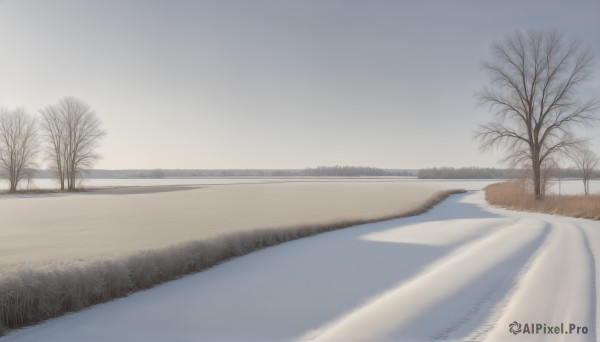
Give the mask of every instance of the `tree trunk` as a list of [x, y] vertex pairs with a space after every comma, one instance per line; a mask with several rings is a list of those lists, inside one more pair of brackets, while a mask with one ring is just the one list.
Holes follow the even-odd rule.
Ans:
[[74, 171], [70, 171], [68, 175], [68, 190], [70, 191], [74, 191], [75, 189], [75, 173]]
[[542, 192], [541, 171], [541, 163], [534, 161], [533, 164], [533, 171], [534, 191], [534, 195], [536, 200], [540, 200], [542, 197]]
[[583, 180], [584, 184], [584, 193], [585, 195], [589, 195], [589, 180], [588, 178], [584, 178]]

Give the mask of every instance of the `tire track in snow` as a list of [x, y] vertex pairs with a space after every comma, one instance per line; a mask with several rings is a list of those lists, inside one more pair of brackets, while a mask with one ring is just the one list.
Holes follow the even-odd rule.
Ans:
[[[579, 220], [579, 223], [583, 231], [587, 238], [586, 242], [588, 243], [589, 249], [594, 261], [594, 278], [595, 294], [596, 306], [600, 297], [600, 288], [598, 285], [598, 274], [600, 274], [600, 265], [598, 262], [598, 253], [600, 253], [600, 228], [597, 223], [592, 221], [586, 220]], [[598, 309], [594, 310], [595, 322], [595, 334], [598, 339], [598, 333], [600, 330], [600, 316], [598, 313]]]
[[[529, 257], [525, 256], [521, 261], [523, 266], [522, 268], [515, 267], [512, 272], [507, 272], [503, 278], [499, 279], [497, 283], [491, 285], [488, 290], [481, 298], [478, 302], [465, 312], [464, 316], [453, 325], [432, 336], [432, 340], [451, 340], [462, 339], [465, 341], [482, 341], [485, 335], [493, 328], [493, 324], [482, 324], [486, 316], [492, 317], [498, 312], [498, 308], [514, 291], [516, 285], [523, 272], [531, 262], [537, 256], [538, 252], [546, 241], [549, 234], [549, 229], [546, 223], [545, 232], [538, 245], [533, 249], [529, 251]], [[471, 335], [467, 340], [464, 336], [474, 327], [475, 320], [479, 320], [476, 337]]]
[[[466, 337], [467, 333], [460, 334], [456, 334], [458, 326], [447, 329], [444, 335], [434, 337], [435, 339], [444, 340], [454, 340], [459, 339], [463, 341], [470, 342], [484, 341], [485, 337], [494, 327], [501, 313], [518, 286], [519, 280], [530, 267], [532, 261], [537, 258], [540, 250], [547, 239], [549, 232], [547, 231], [542, 244], [538, 245], [536, 249], [531, 251], [530, 257], [526, 260], [521, 268], [515, 268], [513, 272], [507, 274], [505, 278], [494, 286], [491, 287], [489, 291], [472, 309], [467, 316], [465, 316], [461, 322], [463, 325], [472, 320], [477, 314], [482, 315], [481, 319], [483, 323], [481, 323]], [[488, 317], [486, 322], [485, 317]]]
[[[573, 323], [591, 328], [591, 322], [595, 322], [596, 299], [595, 290], [595, 264], [591, 250], [586, 247], [587, 240], [580, 227], [571, 223], [567, 220], [558, 219], [551, 222], [552, 230], [547, 241], [539, 250], [536, 256], [520, 276], [513, 292], [500, 304], [503, 308], [497, 317], [493, 317], [487, 325], [494, 327], [484, 335], [480, 330], [475, 332], [465, 340], [505, 341], [509, 336], [508, 325], [514, 321], [524, 324], [538, 323], [552, 326]], [[573, 335], [563, 334], [557, 335], [531, 334], [526, 336], [528, 341], [595, 341], [596, 332], [585, 335]]]
[[597, 320], [597, 303], [598, 299], [597, 294], [598, 290], [597, 285], [597, 265], [593, 250], [590, 244], [590, 239], [584, 228], [580, 226], [577, 226], [583, 238], [586, 249], [588, 255], [590, 266], [591, 284], [590, 299], [592, 306], [590, 311], [591, 321], [595, 323], [595, 327], [591, 329], [592, 335], [594, 340], [597, 340], [597, 331], [598, 327]]
[[471, 333], [468, 337], [462, 339], [462, 341], [469, 342], [476, 342], [485, 341], [485, 337], [496, 327], [498, 321], [512, 298], [519, 287], [519, 283], [526, 273], [531, 269], [532, 265], [539, 257], [544, 245], [540, 245], [525, 265], [519, 270], [517, 275], [510, 285], [510, 289], [502, 296], [495, 297], [496, 301], [490, 309], [488, 315], [489, 317], [486, 322], [482, 324], [474, 330]]
[[[471, 331], [473, 320], [482, 309], [492, 305], [489, 301], [497, 291], [509, 290], [512, 277], [516, 276], [515, 265], [523, 265], [544, 241], [549, 230], [543, 223], [526, 219], [522, 219], [517, 222], [464, 247], [415, 277], [410, 281], [391, 290], [333, 323], [305, 338], [320, 341], [333, 341], [350, 340], [355, 341], [444, 339], [451, 338], [461, 330]], [[432, 336], [431, 331], [439, 332]], [[404, 306], [404, 310], [397, 309]]]
[[539, 246], [535, 252], [532, 255], [528, 262], [520, 269], [516, 278], [510, 286], [510, 288], [503, 297], [497, 299], [496, 303], [492, 307], [489, 312], [489, 317], [486, 322], [475, 329], [468, 337], [461, 339], [462, 341], [469, 342], [476, 342], [485, 341], [489, 333], [496, 327], [506, 308], [509, 304], [515, 293], [519, 288], [519, 284], [526, 274], [531, 270], [532, 266], [540, 256], [544, 247], [547, 243], [547, 238], [543, 245]]

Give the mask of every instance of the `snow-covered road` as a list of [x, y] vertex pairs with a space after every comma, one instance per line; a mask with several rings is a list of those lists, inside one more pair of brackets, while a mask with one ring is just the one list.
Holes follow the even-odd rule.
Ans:
[[[540, 214], [515, 212], [491, 207], [485, 203], [482, 191], [452, 196], [424, 215], [358, 226], [278, 245], [227, 262], [208, 270], [118, 300], [21, 330], [0, 338], [0, 342], [37, 341], [276, 341], [299, 340], [332, 341], [414, 341], [431, 340], [502, 341], [595, 341], [598, 327], [596, 277], [600, 252], [600, 222]], [[532, 324], [541, 324], [538, 334], [525, 334]], [[513, 329], [516, 335], [509, 331], [509, 325], [514, 322]], [[572, 334], [565, 334], [574, 326]]]

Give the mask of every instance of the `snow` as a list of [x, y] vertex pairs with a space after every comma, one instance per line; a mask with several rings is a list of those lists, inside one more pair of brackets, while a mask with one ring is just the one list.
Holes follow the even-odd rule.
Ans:
[[52, 266], [68, 266], [96, 260], [116, 258], [146, 249], [161, 248], [191, 240], [198, 240], [229, 232], [269, 227], [280, 228], [312, 223], [327, 223], [348, 219], [374, 218], [402, 213], [418, 207], [432, 196], [439, 188], [418, 183], [338, 180], [333, 182], [319, 181], [218, 184], [198, 185], [168, 185], [138, 186], [80, 193], [0, 195], [0, 273], [15, 270]]
[[[101, 305], [11, 333], [0, 342], [40, 341], [262, 341], [308, 340], [315, 341], [417, 341], [426, 340], [503, 341], [517, 340], [538, 341], [595, 341], [598, 324], [596, 302], [597, 257], [600, 252], [600, 222], [541, 214], [513, 212], [486, 205], [482, 190], [450, 197], [424, 215], [358, 226], [294, 241], [262, 250], [181, 279]], [[573, 323], [590, 329], [586, 335], [541, 335], [513, 336], [507, 327], [513, 321], [554, 325]]]
[[[320, 178], [316, 177], [306, 177], [304, 178], [175, 178], [153, 179], [85, 179], [80, 183], [85, 187], [91, 188], [98, 187], [125, 186], [159, 186], [182, 185], [213, 185], [267, 183], [296, 182], [306, 182], [310, 183], [319, 182], [325, 183], [338, 182], [382, 182], [416, 184], [439, 189], [459, 188], [469, 190], [479, 190], [490, 184], [502, 181], [497, 179], [493, 180], [463, 179], [421, 179], [409, 177], [355, 177], [351, 178], [335, 177]], [[558, 193], [560, 188], [561, 194], [583, 194], [583, 187], [581, 179], [563, 179], [559, 181], [555, 179], [550, 181], [549, 192]], [[52, 179], [32, 179], [30, 183], [22, 182], [21, 189], [57, 189], [57, 182]], [[600, 180], [595, 179], [590, 181], [590, 193], [600, 193]], [[7, 189], [9, 185], [5, 182], [0, 182], [0, 189]]]
[[[318, 177], [288, 178], [284, 177], [278, 178], [255, 178], [248, 177], [244, 178], [172, 178], [152, 179], [130, 178], [123, 179], [113, 178], [101, 178], [81, 179], [79, 185], [88, 188], [101, 187], [124, 186], [157, 186], [180, 185], [213, 185], [267, 183], [296, 182], [360, 182], [406, 182], [410, 183], [419, 182], [432, 183], [434, 184], [454, 180], [422, 180], [411, 177], [354, 177], [350, 178], [338, 177]], [[35, 178], [28, 181], [23, 181], [20, 185], [20, 189], [58, 189], [59, 185], [55, 179]], [[8, 190], [8, 185], [7, 180], [0, 183], [0, 189]]]

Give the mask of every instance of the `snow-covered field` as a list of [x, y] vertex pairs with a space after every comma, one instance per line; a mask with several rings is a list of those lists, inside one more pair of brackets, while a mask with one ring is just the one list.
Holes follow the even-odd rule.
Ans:
[[[395, 183], [416, 184], [441, 188], [461, 186], [466, 187], [470, 190], [480, 189], [486, 185], [492, 183], [499, 181], [497, 180], [466, 180], [432, 179], [420, 179], [408, 177], [355, 177], [351, 178], [337, 177], [316, 177], [294, 178], [249, 178], [176, 178], [154, 179], [85, 179], [80, 181], [80, 185], [87, 188], [121, 186], [195, 185], [216, 185], [233, 184], [266, 183], [299, 182], [314, 183], [353, 182], [374, 182], [378, 183], [383, 182]], [[29, 183], [22, 182], [20, 188], [25, 189], [58, 189], [57, 181], [50, 179], [33, 179]], [[8, 187], [6, 181], [4, 184], [0, 183], [6, 190]]]
[[[326, 223], [346, 219], [374, 218], [406, 212], [419, 206], [443, 186], [390, 180], [382, 181], [359, 181], [338, 179], [334, 181], [266, 181], [256, 182], [224, 180], [213, 180], [213, 184], [192, 183], [205, 180], [174, 180], [137, 182], [146, 185], [74, 194], [24, 194], [0, 196], [0, 272], [40, 266], [86, 262], [90, 260], [111, 258], [145, 249], [164, 247], [184, 241], [200, 239], [231, 231], [270, 227], [285, 227], [310, 223]], [[111, 180], [103, 185], [131, 185], [131, 179], [127, 183], [117, 184]]]
[[[478, 190], [489, 184], [500, 181], [498, 180], [456, 180], [442, 179], [436, 180], [408, 178], [365, 177], [349, 178], [338, 178], [330, 177], [324, 178], [308, 177], [306, 178], [198, 178], [192, 179], [178, 178], [156, 179], [89, 179], [83, 180], [81, 184], [85, 187], [128, 186], [185, 185], [209, 185], [253, 183], [294, 182], [385, 182], [414, 184], [418, 184], [423, 186], [447, 189], [448, 187], [461, 188], [468, 190]], [[549, 192], [565, 194], [583, 194], [583, 186], [581, 180], [575, 179], [568, 179], [559, 181], [555, 180], [550, 181]], [[57, 185], [55, 181], [51, 179], [33, 179], [28, 185], [25, 181], [21, 186], [22, 189], [56, 189]], [[600, 180], [592, 180], [590, 183], [590, 189], [591, 193], [600, 193]], [[1, 184], [0, 188], [7, 188], [7, 184]]]
[[[95, 179], [85, 181], [85, 186], [129, 186], [125, 188], [71, 194], [25, 194], [0, 196], [0, 269], [4, 271], [41, 266], [86, 262], [91, 260], [111, 258], [148, 248], [159, 248], [191, 239], [200, 239], [230, 231], [268, 227], [285, 227], [308, 223], [326, 223], [337, 220], [380, 217], [405, 212], [417, 207], [438, 190], [456, 188], [479, 190], [496, 180], [422, 180], [406, 178], [353, 178], [249, 179]], [[581, 181], [561, 181], [561, 194], [582, 192]], [[52, 188], [52, 181], [36, 179], [34, 186], [40, 188]], [[592, 181], [592, 191], [600, 190], [600, 181]], [[558, 184], [551, 188], [557, 190]]]
[[[596, 278], [600, 248], [600, 222], [540, 214], [514, 212], [490, 207], [483, 199], [483, 191], [452, 196], [424, 215], [364, 225], [305, 238], [262, 250], [227, 262], [206, 271], [73, 314], [18, 331], [0, 339], [4, 342], [37, 341], [278, 341], [294, 340], [337, 341], [412, 341], [431, 340], [500, 341], [596, 341], [598, 327]], [[532, 323], [549, 326], [560, 326], [562, 322], [566, 331], [572, 323], [580, 328], [580, 334], [522, 334]], [[513, 326], [522, 330], [520, 335], [509, 333], [509, 325], [514, 322]]]

